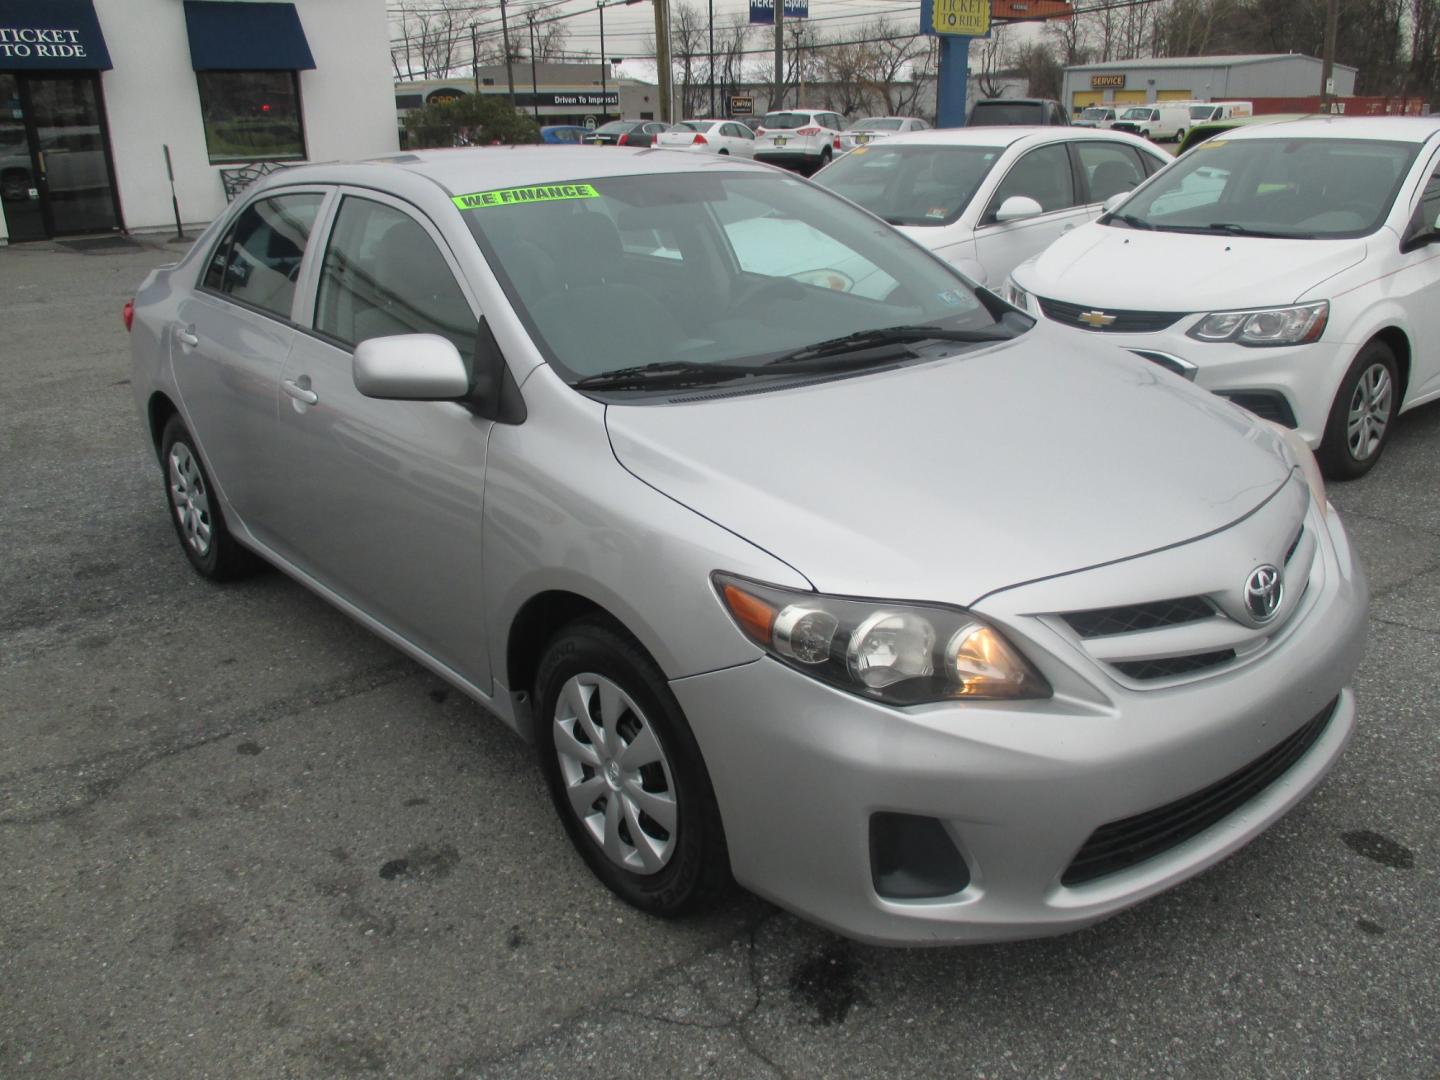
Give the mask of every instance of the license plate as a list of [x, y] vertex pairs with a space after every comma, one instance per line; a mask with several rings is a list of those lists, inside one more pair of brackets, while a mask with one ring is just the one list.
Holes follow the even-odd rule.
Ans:
[[860, 144], [865, 144], [869, 142], [871, 138], [869, 135], [859, 135], [856, 141]]
[[778, 147], [786, 145], [787, 138], [783, 136], [777, 136], [774, 141], [774, 145]]

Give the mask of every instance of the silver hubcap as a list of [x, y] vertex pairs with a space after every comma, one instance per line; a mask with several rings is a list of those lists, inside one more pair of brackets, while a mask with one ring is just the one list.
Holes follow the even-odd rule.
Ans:
[[677, 815], [675, 792], [670, 766], [644, 713], [619, 686], [602, 676], [586, 673], [571, 677], [562, 688], [553, 718], [555, 746], [561, 774], [570, 806], [590, 835], [613, 863], [633, 873], [654, 874], [665, 866], [673, 854]]
[[1377, 452], [1384, 438], [1391, 412], [1392, 384], [1388, 369], [1381, 363], [1370, 366], [1362, 375], [1357, 384], [1349, 406], [1347, 429], [1347, 440], [1351, 456], [1358, 461], [1367, 460]]
[[207, 491], [198, 463], [188, 447], [181, 442], [172, 446], [168, 461], [169, 484], [171, 499], [185, 543], [200, 557], [204, 557], [211, 547], [212, 523]]

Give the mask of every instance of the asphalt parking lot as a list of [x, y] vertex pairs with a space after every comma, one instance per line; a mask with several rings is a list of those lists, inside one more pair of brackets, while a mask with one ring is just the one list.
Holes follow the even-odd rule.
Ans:
[[120, 308], [148, 268], [175, 256], [159, 245], [93, 255], [34, 245], [0, 250], [0, 414], [5, 418], [0, 486], [0, 1077], [662, 1077], [1437, 1076], [1440, 1046], [1440, 405], [1407, 415], [1372, 476], [1331, 490], [1367, 566], [1374, 595], [1357, 737], [1329, 780], [1302, 806], [1247, 849], [1183, 887], [1083, 933], [1038, 942], [936, 951], [892, 951], [852, 945], [744, 895], [691, 922], [655, 923], [624, 907], [592, 879], [563, 837], [526, 748], [491, 716], [276, 572], [215, 588], [189, 570], [165, 515], [159, 471], [134, 415]]

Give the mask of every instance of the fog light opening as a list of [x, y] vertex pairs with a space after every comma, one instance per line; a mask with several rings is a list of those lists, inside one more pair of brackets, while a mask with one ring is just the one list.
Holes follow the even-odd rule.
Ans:
[[933, 817], [881, 811], [872, 815], [870, 825], [870, 854], [873, 885], [878, 895], [886, 899], [899, 900], [933, 899], [952, 895], [965, 889], [971, 880], [968, 866], [940, 821]]

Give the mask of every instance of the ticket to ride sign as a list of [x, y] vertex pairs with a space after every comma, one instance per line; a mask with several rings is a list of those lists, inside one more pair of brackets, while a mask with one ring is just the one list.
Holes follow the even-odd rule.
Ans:
[[978, 37], [988, 36], [990, 30], [991, 0], [931, 0], [933, 33], [945, 35], [960, 35]]
[[952, 37], [990, 37], [992, 0], [921, 0], [920, 29], [922, 34]]

